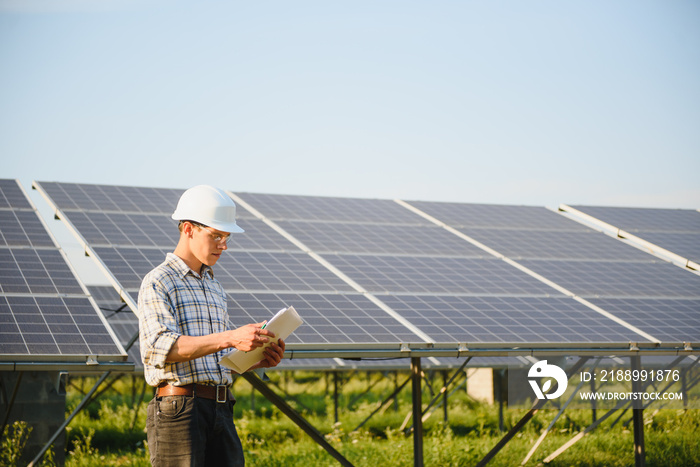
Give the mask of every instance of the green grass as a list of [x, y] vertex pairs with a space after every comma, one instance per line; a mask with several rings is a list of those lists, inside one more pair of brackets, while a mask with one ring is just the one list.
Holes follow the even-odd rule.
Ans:
[[[339, 401], [339, 422], [335, 422], [333, 397], [326, 378], [322, 373], [300, 372], [294, 378], [274, 374], [270, 377], [291, 396], [284, 396], [338, 451], [356, 466], [413, 466], [413, 437], [400, 429], [411, 408], [410, 385], [399, 394], [398, 410], [392, 406], [372, 418], [359, 430], [354, 430], [394, 389], [393, 376], [385, 378], [380, 374], [344, 376]], [[149, 465], [145, 431], [146, 401], [137, 407], [130, 380], [119, 382], [79, 414], [67, 429], [66, 466], [120, 465]], [[315, 466], [337, 466], [338, 462], [258, 393], [253, 394], [248, 383], [240, 378], [233, 387], [238, 401], [235, 407], [235, 421], [246, 452], [247, 465], [268, 467], [296, 465]], [[424, 424], [423, 449], [425, 466], [472, 466], [482, 459], [501, 438], [498, 406], [474, 402], [461, 388], [449, 397], [447, 424], [443, 420], [443, 411], [440, 406]], [[647, 466], [685, 466], [700, 465], [700, 410], [661, 409], [644, 411]], [[623, 425], [631, 417], [630, 413], [612, 427], [613, 416], [547, 466], [634, 466], [632, 425]], [[543, 410], [538, 413], [489, 464], [495, 466], [519, 465], [534, 443], [556, 414], [556, 410]], [[541, 465], [544, 459], [591, 423], [591, 410], [569, 410], [556, 424], [527, 465]], [[521, 418], [526, 410], [506, 409], [503, 414], [506, 431]], [[73, 386], [68, 395], [67, 414], [77, 405], [82, 396]], [[426, 389], [423, 400], [424, 405], [432, 398]], [[89, 388], [92, 383], [87, 380], [82, 386]], [[401, 382], [408, 375], [400, 375]]]

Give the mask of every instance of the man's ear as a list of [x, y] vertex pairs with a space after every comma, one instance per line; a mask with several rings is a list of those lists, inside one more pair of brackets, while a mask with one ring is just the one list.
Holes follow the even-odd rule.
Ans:
[[193, 236], [194, 228], [195, 228], [193, 224], [189, 222], [185, 221], [182, 226], [182, 232], [187, 238], [191, 238]]

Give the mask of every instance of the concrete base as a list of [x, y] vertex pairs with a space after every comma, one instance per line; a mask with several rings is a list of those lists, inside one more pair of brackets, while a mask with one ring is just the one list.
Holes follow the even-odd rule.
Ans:
[[[10, 411], [7, 425], [11, 428], [13, 421], [24, 421], [32, 428], [24, 449], [20, 465], [26, 465], [35, 457], [65, 420], [66, 400], [65, 392], [59, 388], [59, 372], [24, 372], [17, 393], [14, 403]], [[20, 372], [0, 372], [0, 420], [4, 420], [8, 410], [8, 406], [15, 388]], [[62, 433], [54, 443], [53, 448], [54, 455], [57, 465], [63, 465], [65, 461], [65, 433]]]

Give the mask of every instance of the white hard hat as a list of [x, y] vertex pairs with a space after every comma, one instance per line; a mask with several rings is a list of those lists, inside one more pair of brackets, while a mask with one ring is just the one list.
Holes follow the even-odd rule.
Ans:
[[171, 216], [173, 220], [183, 221], [187, 220], [196, 222], [224, 232], [237, 233], [245, 232], [235, 222], [236, 206], [234, 202], [223, 190], [207, 185], [198, 185], [185, 191], [180, 198], [175, 211]]

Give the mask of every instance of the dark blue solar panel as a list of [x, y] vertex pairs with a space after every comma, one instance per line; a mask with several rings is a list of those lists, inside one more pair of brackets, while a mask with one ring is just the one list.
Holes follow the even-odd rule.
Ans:
[[469, 258], [390, 256], [351, 255], [323, 255], [323, 257], [367, 290], [378, 293], [395, 293], [464, 294], [487, 295], [497, 294], [508, 295], [537, 295], [557, 293], [554, 289], [509, 265], [501, 260], [493, 258], [475, 259]]
[[491, 255], [437, 226], [411, 226], [391, 224], [366, 224], [339, 222], [278, 221], [278, 225], [313, 251], [320, 253], [362, 253], [385, 254], [438, 255], [469, 257], [483, 257]]
[[639, 208], [613, 207], [587, 206], [571, 206], [576, 209], [609, 224], [629, 232], [689, 232], [700, 233], [700, 214], [697, 210], [683, 209]]
[[497, 343], [546, 343], [554, 341], [568, 343], [604, 343], [623, 342], [640, 339], [637, 334], [614, 322], [572, 299], [564, 297], [487, 297], [395, 295], [379, 297], [388, 305], [437, 342], [452, 342], [456, 339], [461, 342], [474, 344]]
[[668, 263], [580, 261], [521, 260], [521, 264], [577, 294], [583, 297], [657, 297], [680, 298], [700, 298], [700, 277]]
[[435, 218], [453, 227], [482, 228], [498, 229], [505, 228], [547, 230], [585, 230], [585, 227], [543, 207], [525, 206], [496, 205], [411, 201], [410, 205]]
[[[230, 251], [225, 253], [214, 267], [215, 276], [227, 291], [322, 291], [329, 292], [352, 291], [352, 287], [348, 285], [306, 254], [302, 253]], [[144, 276], [156, 266], [163, 262], [167, 253], [173, 249], [163, 248], [150, 249], [142, 248], [118, 248], [96, 247], [95, 251], [124, 289], [138, 289]]]
[[408, 225], [429, 225], [428, 221], [402, 207], [394, 201], [388, 200], [349, 198], [319, 197], [260, 194], [247, 193], [235, 193], [266, 217], [275, 220], [304, 220], [370, 223], [384, 223]]
[[652, 335], [656, 338], [666, 342], [683, 342], [700, 343], [700, 299], [656, 299], [634, 298], [607, 298], [603, 299], [591, 299], [591, 302], [607, 311]]
[[24, 209], [29, 210], [34, 210], [17, 181], [9, 179], [0, 179], [0, 209], [9, 209], [20, 210]]
[[305, 322], [288, 338], [287, 343], [324, 344], [330, 345], [356, 343], [407, 343], [424, 341], [395, 319], [384, 312], [363, 295], [357, 294], [292, 294], [288, 293], [264, 294], [229, 293], [229, 314], [235, 327], [252, 322], [259, 322], [269, 318], [279, 309], [292, 304]]
[[655, 259], [648, 254], [601, 233], [592, 230], [586, 231], [550, 231], [499, 229], [471, 229], [461, 228], [460, 231], [503, 255], [512, 259], [569, 259], [646, 261], [650, 262]]

